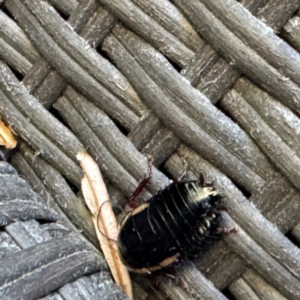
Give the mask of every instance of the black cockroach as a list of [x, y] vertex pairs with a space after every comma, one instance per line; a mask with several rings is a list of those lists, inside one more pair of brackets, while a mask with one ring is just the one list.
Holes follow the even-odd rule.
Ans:
[[[211, 184], [205, 184], [204, 177], [200, 175], [199, 180], [194, 180], [174, 182], [152, 197], [145, 203], [132, 210], [124, 219], [121, 223], [117, 242], [120, 256], [124, 264], [131, 270], [142, 273], [149, 273], [160, 269], [176, 261], [179, 256], [189, 256], [205, 248], [222, 233], [220, 209], [222, 211], [221, 197]], [[149, 178], [146, 178], [140, 186], [145, 186]], [[141, 187], [137, 188], [141, 191]]]

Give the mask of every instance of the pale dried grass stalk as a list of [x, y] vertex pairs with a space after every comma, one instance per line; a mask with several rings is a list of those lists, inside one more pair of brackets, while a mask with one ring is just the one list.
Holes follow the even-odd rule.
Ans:
[[77, 158], [85, 174], [82, 180], [82, 190], [86, 203], [92, 214], [93, 221], [98, 239], [102, 250], [109, 266], [115, 281], [123, 290], [130, 299], [133, 299], [132, 287], [128, 271], [121, 261], [119, 255], [116, 241], [118, 234], [118, 226], [117, 221], [113, 212], [112, 207], [106, 187], [97, 164], [87, 153], [79, 152]]

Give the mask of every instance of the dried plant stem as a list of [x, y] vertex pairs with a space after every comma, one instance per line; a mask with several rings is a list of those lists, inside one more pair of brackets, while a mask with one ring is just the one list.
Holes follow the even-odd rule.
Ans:
[[96, 232], [100, 245], [111, 271], [116, 282], [123, 290], [130, 299], [133, 299], [132, 288], [128, 271], [121, 261], [119, 255], [116, 241], [118, 233], [118, 225], [110, 202], [108, 193], [97, 164], [94, 161], [88, 154], [79, 151], [77, 158], [85, 174], [82, 180], [82, 190], [86, 203], [92, 214], [92, 217]]

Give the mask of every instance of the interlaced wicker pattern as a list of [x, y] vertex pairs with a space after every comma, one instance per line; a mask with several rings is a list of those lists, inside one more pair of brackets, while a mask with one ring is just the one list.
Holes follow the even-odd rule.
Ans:
[[123, 206], [147, 171], [146, 153], [153, 157], [153, 176], [142, 196], [145, 200], [168, 184], [167, 174], [175, 178], [182, 174], [187, 162], [190, 179], [203, 172], [224, 197], [229, 216], [223, 221], [227, 227], [235, 227], [237, 232], [227, 235], [209, 251], [191, 262], [186, 260], [176, 268], [176, 277], [180, 278], [180, 284], [176, 284], [164, 274], [155, 283], [141, 276], [133, 275], [136, 296], [144, 299], [228, 299], [300, 299], [300, 210], [300, 29], [299, 0], [159, 0], [44, 0], [5, 0], [0, 16], [0, 105], [4, 121], [11, 125], [19, 140], [19, 149], [10, 157], [10, 162], [18, 171], [52, 207], [57, 206], [88, 239], [96, 244], [95, 236], [87, 210], [78, 191], [82, 173], [75, 156], [80, 151], [86, 151], [97, 161], [107, 184], [115, 207]]

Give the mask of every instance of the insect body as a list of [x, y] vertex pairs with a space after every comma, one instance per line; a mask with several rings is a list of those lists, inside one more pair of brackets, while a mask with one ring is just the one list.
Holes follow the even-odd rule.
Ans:
[[121, 229], [118, 236], [118, 245], [120, 256], [124, 263], [128, 268], [137, 272], [149, 272], [157, 270], [173, 262], [181, 255], [190, 255], [204, 248], [209, 244], [211, 240], [220, 235], [220, 224], [221, 216], [219, 212], [221, 197], [214, 189], [211, 185], [205, 185], [198, 181], [184, 181], [172, 184], [167, 187], [158, 194], [153, 196], [150, 200], [135, 209], [127, 215], [121, 224]]

